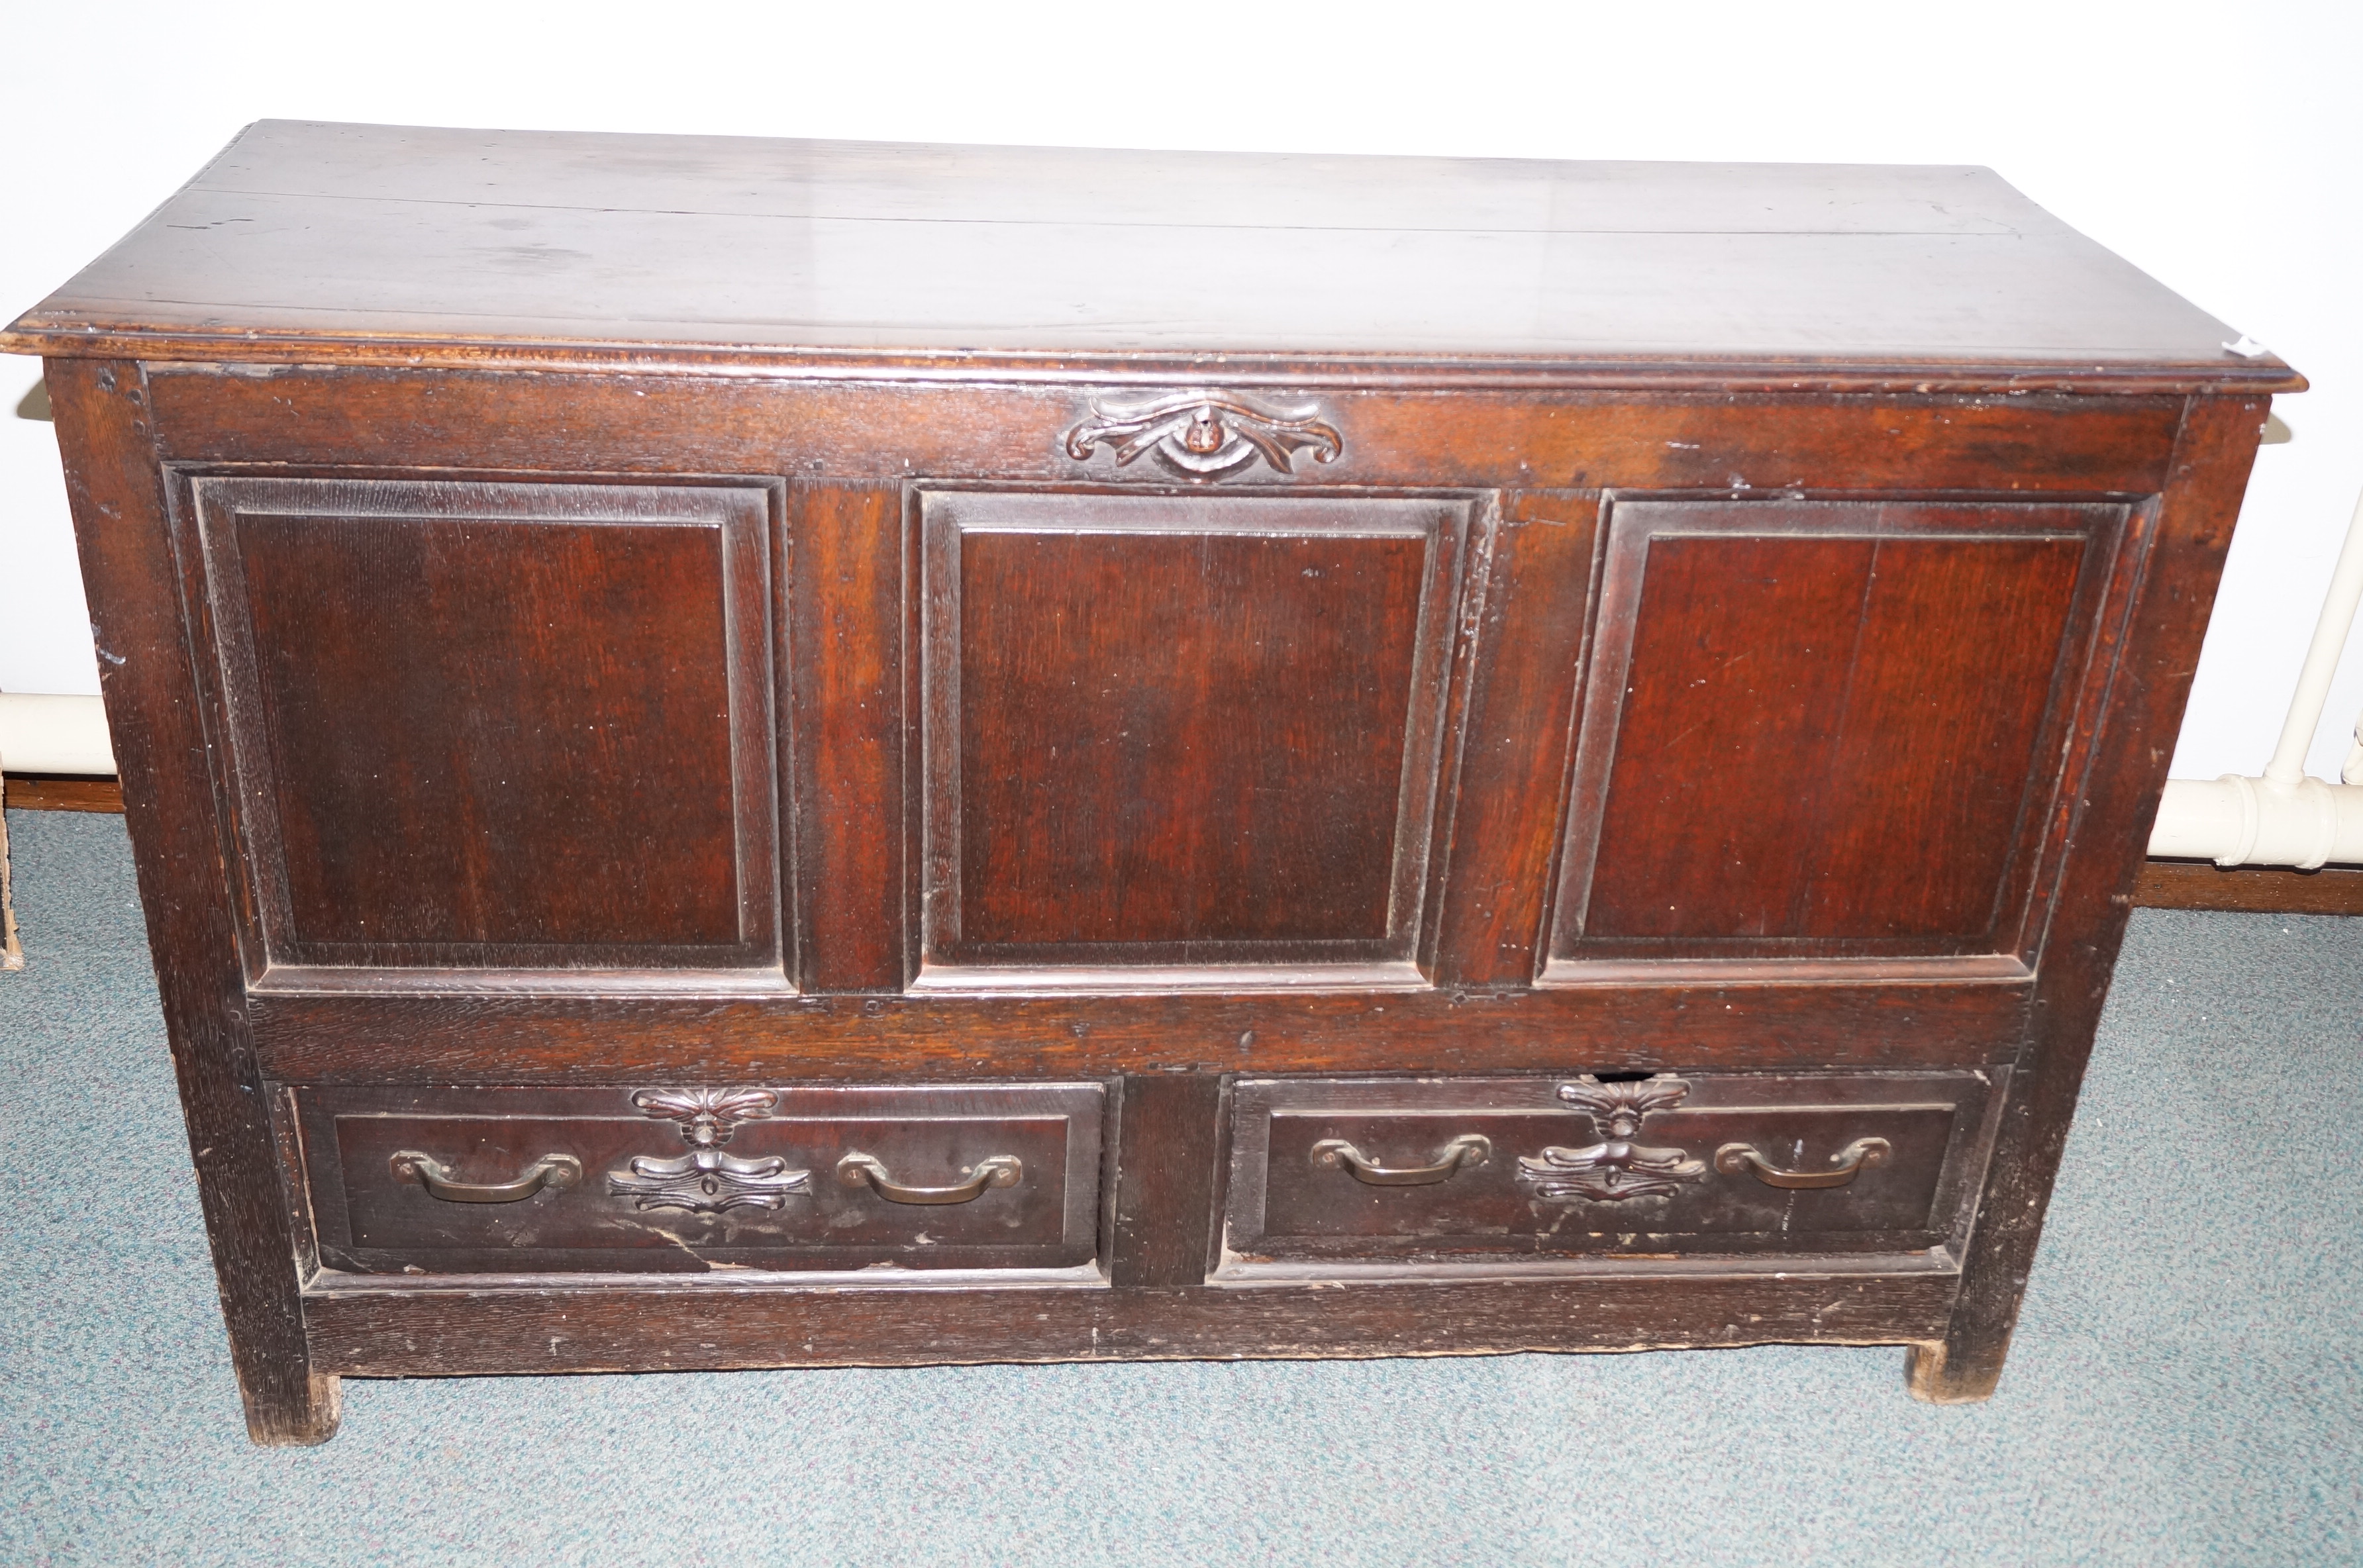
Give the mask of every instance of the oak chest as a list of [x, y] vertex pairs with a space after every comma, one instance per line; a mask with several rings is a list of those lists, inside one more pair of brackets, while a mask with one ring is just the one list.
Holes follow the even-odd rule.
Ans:
[[2269, 395], [2300, 379], [1978, 170], [1573, 164], [1121, 153], [459, 131], [263, 122], [0, 343], [47, 357], [152, 943], [250, 1429], [262, 1442], [327, 1437], [342, 1375], [1059, 1359], [1462, 1353], [1804, 1341], [1904, 1343], [1922, 1397], [1981, 1398], [1998, 1378], [2216, 579]]

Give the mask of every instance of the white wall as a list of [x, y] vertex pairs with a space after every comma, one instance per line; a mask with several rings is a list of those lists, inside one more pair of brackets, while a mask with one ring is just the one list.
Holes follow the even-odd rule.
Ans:
[[[2355, 285], [2363, 237], [2363, 8], [2347, 0], [2241, 5], [2018, 3], [1931, 6], [1858, 3], [1365, 6], [981, 0], [961, 4], [518, 5], [506, 0], [359, 5], [127, 0], [80, 6], [14, 0], [4, 32], [9, 57], [0, 173], [13, 218], [0, 242], [0, 310], [29, 306], [133, 224], [250, 119], [272, 116], [483, 126], [1131, 146], [1632, 159], [1979, 163], [2307, 372], [2316, 390], [2279, 405], [2298, 438], [2262, 453], [2175, 763], [2178, 776], [2257, 771], [2269, 752], [2363, 468], [2363, 317]], [[6, 417], [39, 366], [6, 359], [0, 384], [0, 690], [92, 692], [96, 683], [49, 426]], [[2363, 647], [2350, 649], [2311, 765], [2334, 776], [2363, 691]]]

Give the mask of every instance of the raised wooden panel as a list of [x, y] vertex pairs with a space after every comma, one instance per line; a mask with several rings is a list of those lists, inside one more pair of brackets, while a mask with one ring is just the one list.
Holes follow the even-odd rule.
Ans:
[[1133, 495], [938, 490], [923, 493], [923, 984], [976, 985], [1256, 984], [1314, 966], [1322, 983], [1416, 982], [1413, 963], [1437, 790], [1460, 555], [1473, 504], [1459, 499]]
[[702, 971], [782, 986], [767, 560], [771, 497], [767, 488], [207, 477], [190, 485], [233, 769], [261, 984], [334, 987], [389, 970], [467, 986], [642, 971], [652, 984]]
[[[630, 1086], [460, 1089], [411, 1086], [367, 1089], [303, 1087], [291, 1090], [311, 1216], [323, 1264], [352, 1275], [393, 1275], [873, 1270], [875, 1274], [981, 1268], [1076, 1268], [1097, 1256], [1105, 1091], [1100, 1083], [795, 1086], [739, 1091], [772, 1097], [768, 1107], [702, 1130], [642, 1103]], [[436, 1192], [402, 1154], [434, 1161], [438, 1179], [476, 1187], [509, 1183], [547, 1162], [571, 1162], [559, 1180], [501, 1201]], [[957, 1187], [995, 1159], [1010, 1169], [960, 1198], [890, 1197], [842, 1162], [867, 1154], [893, 1187]]]
[[2123, 505], [1962, 502], [1716, 501], [1614, 502], [1546, 977], [1560, 963], [1693, 958], [1965, 957], [2014, 952], [2067, 739], [2066, 716], [2084, 675], [2095, 598], [2126, 513]]
[[[1665, 1103], [1615, 1131], [1608, 1115], [1560, 1092], [1574, 1077], [1246, 1078], [1235, 1083], [1220, 1279], [1346, 1276], [1375, 1267], [1422, 1265], [1441, 1278], [1454, 1272], [1539, 1272], [1603, 1265], [1675, 1273], [1698, 1255], [1798, 1263], [1848, 1253], [1886, 1253], [1896, 1265], [1953, 1266], [1931, 1251], [1957, 1242], [1993, 1132], [1990, 1113], [1997, 1072], [1684, 1074]], [[1788, 1176], [1829, 1174], [1862, 1138], [1885, 1144], [1847, 1179], [1814, 1187], [1781, 1184]], [[1750, 1147], [1773, 1172], [1719, 1157], [1735, 1143]], [[1623, 1162], [1659, 1155], [1662, 1180]]]

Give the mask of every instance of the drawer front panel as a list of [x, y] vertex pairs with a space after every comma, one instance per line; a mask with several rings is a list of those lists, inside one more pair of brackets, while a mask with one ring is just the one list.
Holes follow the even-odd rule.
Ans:
[[1226, 1207], [1227, 1270], [1287, 1260], [1494, 1262], [1504, 1256], [1664, 1258], [1690, 1253], [1925, 1253], [1946, 1242], [1958, 1226], [1969, 1177], [1982, 1165], [1991, 1075], [1964, 1072], [1907, 1075], [1671, 1076], [1603, 1084], [1586, 1079], [1248, 1080], [1235, 1087], [1232, 1177]]
[[706, 1269], [1058, 1268], [1087, 1264], [1095, 1256], [1104, 1089], [1089, 1084], [969, 1088], [675, 1089], [296, 1089], [294, 1100], [323, 1264], [355, 1273], [699, 1271]]

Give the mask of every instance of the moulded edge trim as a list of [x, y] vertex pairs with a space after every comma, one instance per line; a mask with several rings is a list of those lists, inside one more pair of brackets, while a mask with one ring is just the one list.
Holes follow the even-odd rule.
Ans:
[[1779, 958], [1552, 959], [1546, 964], [1536, 984], [1541, 988], [1678, 982], [1748, 985], [1875, 985], [1900, 981], [2031, 982], [2036, 971], [2014, 954], [1958, 955], [1954, 955]]

